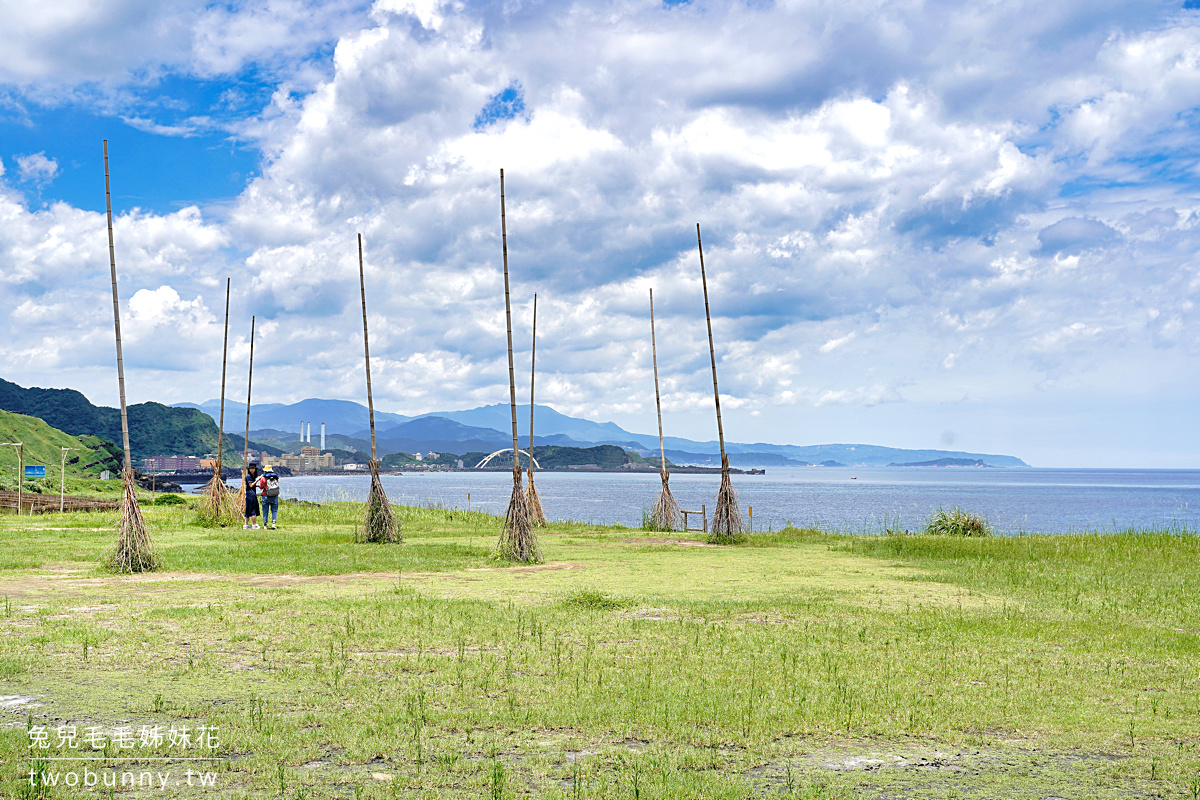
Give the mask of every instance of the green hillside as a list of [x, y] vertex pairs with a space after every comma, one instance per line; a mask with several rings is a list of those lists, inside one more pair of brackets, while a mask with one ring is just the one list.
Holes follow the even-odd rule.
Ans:
[[[29, 465], [45, 465], [49, 476], [58, 476], [61, 462], [62, 447], [78, 448], [67, 453], [67, 475], [96, 475], [105, 469], [119, 471], [123, 457], [120, 449], [93, 436], [82, 437], [72, 436], [52, 427], [38, 418], [0, 410], [0, 442], [24, 442], [24, 464]], [[16, 448], [2, 447], [0, 451], [0, 472], [6, 484], [14, 474], [18, 463]]]
[[[139, 467], [144, 457], [163, 455], [203, 455], [217, 450], [217, 426], [213, 419], [199, 409], [172, 407], [153, 402], [128, 405], [130, 444], [135, 467]], [[0, 378], [0, 410], [36, 417], [54, 428], [75, 436], [94, 436], [119, 444], [123, 441], [119, 409], [94, 405], [80, 392], [70, 389], [25, 388]], [[243, 437], [226, 433], [225, 453], [243, 449]], [[251, 449], [265, 449], [273, 455], [281, 453], [279, 448], [260, 446], [252, 440]], [[226, 463], [241, 463], [235, 456]]]

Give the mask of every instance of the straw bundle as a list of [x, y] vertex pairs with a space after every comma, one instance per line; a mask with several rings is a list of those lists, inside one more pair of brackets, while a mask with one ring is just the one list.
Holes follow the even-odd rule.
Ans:
[[660, 447], [660, 471], [662, 488], [650, 515], [650, 526], [653, 531], [672, 531], [683, 527], [681, 510], [670, 490], [662, 423], [661, 404], [657, 366], [655, 324], [654, 319], [653, 290], [650, 288], [650, 313], [652, 340], [652, 357]]
[[663, 468], [661, 474], [662, 487], [655, 504], [651, 510], [650, 521], [651, 529], [657, 531], [674, 531], [682, 528], [682, 512], [669, 487], [669, 472]]
[[722, 465], [721, 479], [710, 533], [709, 542], [715, 544], [731, 544], [746, 541], [746, 530], [741, 518], [738, 498], [731, 484], [729, 462], [725, 450], [717, 380], [717, 374], [705, 270], [699, 224], [697, 224], [697, 237], [703, 289], [714, 390], [714, 395]]
[[514, 461], [513, 472], [513, 489], [500, 538], [497, 545], [497, 555], [502, 558], [525, 563], [541, 561], [541, 552], [533, 526], [527, 495], [522, 486], [522, 473], [519, 461], [519, 448], [517, 424], [510, 293], [507, 248], [504, 184], [504, 171], [500, 170], [500, 187], [502, 230], [502, 243], [509, 372], [510, 380], [510, 402], [512, 425]]
[[107, 219], [118, 377], [120, 394], [122, 431], [124, 454], [123, 476], [124, 490], [120, 506], [121, 515], [117, 530], [117, 541], [115, 550], [109, 560], [110, 569], [120, 572], [136, 572], [151, 571], [158, 568], [159, 563], [138, 504], [132, 466], [123, 364], [122, 342], [119, 311], [119, 301], [113, 232], [107, 139], [103, 143]]
[[533, 309], [531, 369], [530, 423], [529, 446], [528, 482], [526, 490], [526, 498], [532, 524], [543, 528], [547, 522], [534, 482], [533, 432], [534, 424], [534, 391], [535, 381], [537, 296], [535, 292]]
[[222, 363], [222, 378], [218, 432], [218, 453], [214, 466], [212, 479], [207, 483], [199, 505], [199, 516], [201, 520], [223, 526], [236, 523], [241, 517], [240, 510], [222, 476], [223, 465], [224, 419], [224, 404], [226, 384], [227, 352], [229, 319], [230, 279], [227, 278], [227, 287], [225, 313], [225, 326]]
[[380, 463], [372, 458], [368, 463], [371, 481], [363, 527], [359, 535], [359, 541], [363, 543], [397, 543], [403, 540], [400, 530], [382, 484], [379, 471]]
[[153, 571], [159, 568], [160, 563], [149, 536], [141, 510], [136, 497], [136, 484], [132, 469], [124, 469], [123, 474], [123, 496], [120, 506], [120, 518], [117, 530], [117, 545], [109, 561], [109, 567], [112, 571], [124, 573], [133, 573]]
[[358, 234], [358, 245], [360, 282], [364, 335], [364, 356], [368, 401], [371, 447], [371, 457], [368, 463], [371, 478], [363, 528], [358, 538], [361, 543], [397, 543], [403, 540], [400, 529], [383, 487], [379, 472], [380, 465], [377, 457], [372, 385], [371, 380], [363, 256], [362, 235]]

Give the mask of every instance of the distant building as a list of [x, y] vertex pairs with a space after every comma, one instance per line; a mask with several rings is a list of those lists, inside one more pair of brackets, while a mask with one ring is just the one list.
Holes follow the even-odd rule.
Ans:
[[190, 471], [197, 471], [203, 468], [203, 464], [200, 458], [192, 456], [157, 456], [144, 458], [144, 471], [157, 472]]
[[355, 471], [361, 469], [362, 465], [355, 463], [349, 463], [342, 466], [345, 471]]
[[426, 459], [431, 460], [436, 460], [439, 456], [439, 454], [431, 450], [426, 454]]
[[326, 469], [332, 469], [335, 465], [335, 459], [332, 453], [321, 453], [319, 449], [314, 447], [303, 447], [300, 455], [294, 454], [285, 454], [275, 459], [274, 463], [278, 464], [294, 471], [310, 471]]
[[421, 453], [418, 451], [414, 453], [413, 458], [418, 461], [422, 461], [423, 457]]

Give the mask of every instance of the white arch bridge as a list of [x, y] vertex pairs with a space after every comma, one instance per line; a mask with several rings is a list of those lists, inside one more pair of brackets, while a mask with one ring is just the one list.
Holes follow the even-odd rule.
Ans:
[[[475, 469], [480, 469], [488, 465], [496, 457], [512, 452], [513, 448], [505, 448], [494, 452], [482, 459], [475, 467]], [[532, 461], [534, 467], [540, 470], [540, 465], [534, 457], [527, 450], [517, 450], [518, 453], [528, 456]]]

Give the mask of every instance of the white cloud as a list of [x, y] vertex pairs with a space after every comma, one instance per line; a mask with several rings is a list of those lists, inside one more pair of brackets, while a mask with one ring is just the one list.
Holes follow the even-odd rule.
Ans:
[[18, 156], [16, 158], [20, 180], [43, 186], [52, 182], [59, 172], [58, 163], [53, 159], [47, 158], [44, 152]]

